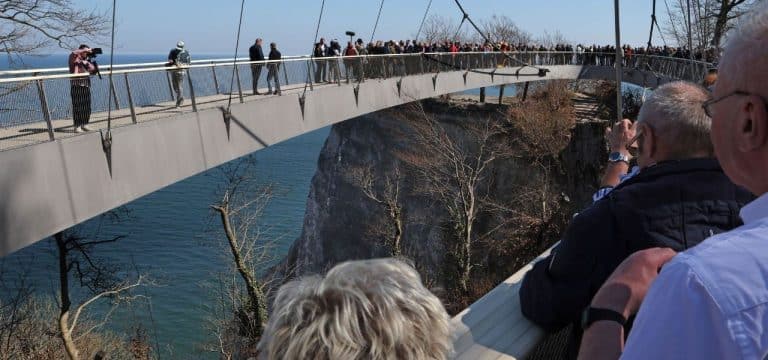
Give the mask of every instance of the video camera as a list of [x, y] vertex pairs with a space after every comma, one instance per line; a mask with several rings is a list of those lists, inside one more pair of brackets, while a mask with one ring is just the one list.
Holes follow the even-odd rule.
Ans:
[[103, 79], [100, 72], [98, 63], [94, 59], [99, 55], [103, 54], [103, 49], [101, 48], [92, 48], [90, 52], [87, 55], [88, 60], [92, 63], [96, 70], [96, 74], [98, 75], [99, 79]]

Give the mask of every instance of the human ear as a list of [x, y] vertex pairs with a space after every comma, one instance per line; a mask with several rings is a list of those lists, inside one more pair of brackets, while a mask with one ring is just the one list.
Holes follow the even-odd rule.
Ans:
[[740, 151], [744, 152], [748, 152], [761, 149], [765, 146], [768, 134], [768, 112], [762, 99], [756, 96], [749, 96], [742, 103], [740, 107], [740, 113], [736, 120], [735, 128], [738, 139], [737, 143]]

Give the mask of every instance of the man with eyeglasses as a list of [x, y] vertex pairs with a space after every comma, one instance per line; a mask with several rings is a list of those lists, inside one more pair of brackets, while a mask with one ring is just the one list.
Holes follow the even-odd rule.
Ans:
[[[710, 120], [701, 105], [709, 98], [709, 93], [699, 85], [683, 82], [674, 82], [658, 87], [642, 106], [637, 122], [632, 126], [628, 120], [617, 124], [608, 136], [612, 152], [603, 182], [602, 197], [595, 196], [596, 201], [572, 220], [561, 241], [549, 257], [537, 263], [524, 279], [520, 293], [522, 311], [527, 318], [550, 331], [557, 331], [569, 324], [574, 324], [566, 358], [576, 358], [582, 327], [614, 314], [587, 307], [597, 290], [620, 263], [634, 252], [653, 247], [667, 247], [681, 251], [696, 245], [711, 235], [721, 233], [740, 225], [739, 209], [753, 198], [749, 193], [733, 184], [725, 175], [714, 156], [713, 146], [709, 138]], [[629, 170], [629, 163], [634, 160], [638, 166], [635, 175], [620, 181], [620, 175]], [[634, 159], [630, 152], [631, 145], [636, 145], [637, 153]]]
[[702, 109], [712, 120], [711, 137], [716, 154], [729, 178], [759, 197], [741, 210], [743, 225], [731, 231], [711, 237], [695, 248], [678, 254], [668, 248], [654, 248], [636, 253], [622, 263], [599, 290], [591, 302], [591, 307], [624, 318], [637, 313], [636, 321], [624, 349], [624, 329], [618, 322], [607, 319], [595, 322], [585, 333], [580, 359], [764, 359], [768, 358], [768, 197], [768, 89], [768, 3], [764, 2], [751, 10], [746, 20], [729, 37], [718, 71], [719, 75], [711, 100], [703, 102]]

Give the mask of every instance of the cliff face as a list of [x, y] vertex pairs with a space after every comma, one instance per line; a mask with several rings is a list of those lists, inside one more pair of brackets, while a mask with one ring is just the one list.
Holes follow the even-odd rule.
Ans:
[[[380, 200], [397, 189], [397, 203], [403, 225], [401, 245], [403, 255], [412, 259], [430, 286], [445, 285], [445, 267], [452, 245], [444, 239], [452, 229], [444, 205], [424, 190], [425, 184], [420, 180], [423, 174], [404, 159], [416, 151], [427, 159], [438, 156], [433, 149], [419, 147], [413, 136], [419, 123], [411, 107], [403, 107], [364, 116], [334, 125], [319, 157], [317, 171], [313, 178], [307, 203], [302, 234], [295, 242], [279, 269], [294, 275], [321, 272], [339, 262], [354, 259], [391, 256], [392, 246], [389, 240], [397, 233], [388, 220], [391, 216], [385, 203], [372, 198], [371, 193]], [[499, 273], [488, 280], [494, 284], [509, 275], [508, 271], [518, 268], [556, 240], [572, 213], [588, 202], [595, 187], [605, 155], [603, 136], [604, 123], [587, 119], [589, 111], [578, 113], [576, 124], [572, 129], [568, 146], [557, 156], [543, 159], [519, 151], [514, 155], [493, 163], [482, 186], [489, 198], [510, 206], [509, 213], [524, 213], [526, 221], [510, 223], [508, 229], [494, 233], [493, 238], [501, 238], [501, 249], [486, 240], [473, 255], [478, 263], [486, 264], [486, 271]], [[505, 106], [432, 100], [424, 103], [423, 110], [432, 116], [461, 147], [474, 146], [462, 135], [464, 123], [491, 118], [504, 122]], [[494, 228], [504, 217], [480, 214], [476, 226], [479, 232]], [[493, 140], [514, 143], [515, 134], [510, 132], [507, 139]], [[403, 117], [412, 117], [414, 121], [403, 121]], [[365, 184], [371, 185], [367, 194]]]

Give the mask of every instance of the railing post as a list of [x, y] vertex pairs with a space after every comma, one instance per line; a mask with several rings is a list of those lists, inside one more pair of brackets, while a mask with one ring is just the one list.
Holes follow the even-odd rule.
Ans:
[[189, 69], [186, 69], [188, 84], [190, 92], [190, 96], [192, 105], [193, 112], [197, 112], [196, 100], [193, 83], [190, 74], [191, 76]]
[[[44, 88], [43, 80], [39, 78], [36, 82], [42, 111], [44, 119], [46, 123], [49, 136], [49, 138], [52, 142], [54, 139], [54, 133], [51, 120], [46, 94]], [[38, 75], [36, 73], [32, 75]]]
[[282, 67], [284, 75], [285, 83], [284, 83], [286, 87], [288, 85], [288, 81], [287, 68], [286, 70], [287, 66], [288, 63], [284, 63], [281, 65], [283, 65]]
[[169, 92], [170, 98], [172, 102], [175, 99], [173, 87], [172, 85], [170, 71], [166, 71], [166, 76]]
[[243, 95], [242, 90], [241, 82], [239, 74], [239, 70], [236, 63], [234, 65], [235, 75], [237, 78], [237, 82], [239, 99], [240, 103], [244, 103]]
[[216, 72], [215, 70], [216, 70], [215, 66], [213, 62], [211, 62], [211, 67], [212, 75], [214, 83], [215, 89], [216, 94], [220, 94], [219, 87], [219, 85]]
[[115, 104], [115, 109], [120, 109], [120, 106], [116, 92], [114, 84], [114, 81], [110, 81], [110, 88], [111, 94]]
[[134, 103], [132, 98], [132, 94], [129, 81], [128, 73], [124, 73], [124, 78], [126, 85], [126, 87], [128, 102], [130, 110], [132, 121], [135, 125], [137, 123], [137, 119], [135, 111]]

